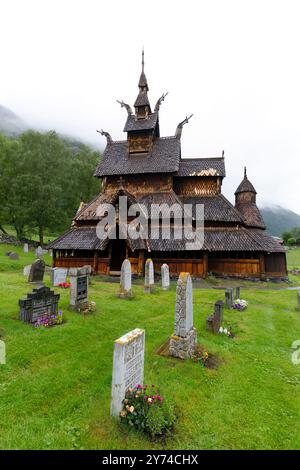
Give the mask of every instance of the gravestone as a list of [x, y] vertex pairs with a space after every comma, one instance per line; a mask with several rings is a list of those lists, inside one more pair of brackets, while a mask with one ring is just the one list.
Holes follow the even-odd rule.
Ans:
[[196, 343], [196, 330], [193, 325], [193, 304], [192, 281], [189, 273], [181, 272], [177, 284], [176, 292], [175, 323], [174, 333], [170, 339], [169, 353], [172, 356], [184, 359], [190, 358], [193, 354]]
[[19, 257], [18, 253], [12, 252], [11, 254], [10, 252], [9, 258], [12, 260], [18, 260], [19, 258]]
[[29, 276], [31, 268], [31, 265], [28, 265], [24, 267], [23, 270], [23, 275], [25, 276]]
[[23, 251], [24, 253], [28, 253], [29, 252], [29, 248], [28, 243], [25, 243], [23, 247]]
[[19, 299], [20, 313], [20, 319], [25, 322], [30, 323], [34, 323], [38, 321], [39, 317], [44, 316], [46, 313], [50, 315], [53, 314], [57, 315], [58, 309], [58, 303], [60, 296], [59, 294], [56, 294], [47, 287], [43, 286], [33, 289], [32, 293], [27, 294], [27, 299]]
[[154, 268], [152, 260], [149, 257], [146, 261], [145, 266], [145, 279], [144, 292], [146, 293], [150, 293], [153, 291], [154, 287]]
[[221, 324], [223, 320], [223, 307], [224, 305], [222, 300], [219, 300], [215, 302], [214, 311], [213, 315], [209, 315], [207, 318], [206, 323], [206, 329], [211, 332], [215, 334], [219, 333], [219, 331]]
[[125, 259], [122, 264], [121, 270], [120, 283], [120, 287], [117, 296], [120, 298], [131, 298], [133, 297], [132, 290], [132, 281], [131, 264], [129, 260]]
[[298, 310], [300, 310], [300, 291], [298, 291], [297, 294], [298, 306]]
[[40, 282], [42, 283], [43, 281], [45, 269], [45, 263], [43, 260], [39, 259], [32, 263], [28, 279], [28, 282], [33, 282], [31, 283], [38, 282], [36, 283]]
[[240, 299], [240, 287], [236, 287], [235, 298], [236, 299]]
[[88, 270], [86, 266], [81, 268], [69, 268], [70, 284], [71, 284], [70, 289], [70, 308], [78, 312], [83, 310], [88, 307]]
[[137, 384], [143, 384], [144, 376], [144, 360], [145, 338], [145, 331], [137, 328], [133, 330], [116, 340], [114, 344], [113, 369], [112, 378], [112, 384], [111, 407], [110, 411], [112, 416], [118, 416], [123, 406], [122, 402], [125, 398], [125, 394], [128, 388], [132, 388]]
[[168, 290], [170, 286], [170, 281], [169, 268], [167, 264], [163, 264], [161, 267], [161, 275], [162, 289], [164, 290]]
[[53, 287], [57, 286], [62, 283], [65, 283], [67, 279], [68, 269], [64, 268], [52, 268], [50, 273], [51, 283]]
[[225, 295], [226, 306], [228, 309], [232, 309], [233, 307], [233, 290], [232, 288], [228, 288], [227, 290], [226, 288]]
[[42, 256], [43, 252], [43, 250], [41, 246], [38, 246], [36, 250], [35, 251], [35, 255], [38, 257]]

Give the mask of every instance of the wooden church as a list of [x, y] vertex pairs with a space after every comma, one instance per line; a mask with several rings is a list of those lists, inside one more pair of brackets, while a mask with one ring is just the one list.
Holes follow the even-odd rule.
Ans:
[[[105, 274], [119, 274], [122, 261], [129, 257], [134, 274], [142, 275], [146, 258], [150, 257], [154, 263], [155, 272], [160, 272], [161, 264], [168, 263], [171, 274], [177, 275], [182, 271], [189, 272], [196, 277], [205, 277], [210, 273], [215, 275], [265, 279], [270, 278], [285, 278], [287, 274], [285, 249], [274, 239], [265, 232], [266, 227], [256, 203], [256, 192], [248, 177], [245, 169], [243, 179], [235, 193], [235, 205], [231, 204], [221, 193], [222, 182], [225, 175], [225, 167], [224, 156], [217, 158], [181, 158], [181, 138], [183, 125], [188, 122], [189, 117], [179, 124], [174, 135], [166, 137], [160, 137], [159, 115], [160, 107], [166, 95], [162, 95], [152, 110], [148, 97], [148, 85], [144, 69], [144, 56], [138, 85], [139, 91], [132, 111], [131, 107], [122, 101], [120, 105], [128, 111], [124, 130], [127, 134], [126, 140], [114, 141], [107, 132], [100, 131], [106, 138], [107, 144], [100, 162], [96, 168], [94, 176], [101, 179], [102, 185], [100, 194], [87, 204], [81, 203], [69, 230], [49, 245], [53, 252], [53, 266], [58, 267], [78, 267], [88, 264], [92, 266], [94, 273]], [[119, 237], [115, 239], [99, 239], [95, 230], [102, 216], [97, 210], [100, 205], [107, 203], [114, 205], [118, 215], [119, 196], [126, 196], [129, 204], [142, 204], [149, 208], [151, 204], [180, 204], [204, 205], [204, 242], [201, 250], [186, 250], [186, 240], [176, 238], [171, 229], [171, 235], [167, 240], [163, 237], [132, 240]]]

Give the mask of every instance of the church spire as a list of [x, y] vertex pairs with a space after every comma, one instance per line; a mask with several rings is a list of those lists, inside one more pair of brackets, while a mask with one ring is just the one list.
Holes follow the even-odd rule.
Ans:
[[151, 109], [147, 93], [149, 89], [146, 76], [144, 70], [144, 48], [142, 51], [142, 69], [138, 85], [139, 89], [139, 93], [134, 104], [136, 116], [138, 119], [143, 118], [147, 118], [148, 114], [151, 113]]

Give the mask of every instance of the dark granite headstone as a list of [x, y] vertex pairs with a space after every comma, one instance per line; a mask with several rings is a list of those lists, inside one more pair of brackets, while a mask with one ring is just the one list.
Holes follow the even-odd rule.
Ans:
[[207, 317], [206, 324], [206, 329], [211, 332], [215, 334], [218, 334], [223, 318], [223, 305], [224, 305], [222, 300], [219, 300], [215, 302], [214, 310], [214, 314]]
[[236, 287], [236, 292], [235, 297], [236, 299], [240, 299], [240, 287]]
[[39, 259], [32, 263], [28, 279], [28, 282], [43, 282], [43, 280], [45, 269], [45, 263], [43, 260]]
[[27, 299], [19, 299], [20, 313], [20, 319], [25, 322], [30, 323], [35, 323], [42, 316], [46, 314], [57, 314], [58, 310], [58, 301], [60, 297], [60, 294], [56, 294], [47, 287], [43, 286], [38, 288], [33, 289], [32, 293], [27, 294]]

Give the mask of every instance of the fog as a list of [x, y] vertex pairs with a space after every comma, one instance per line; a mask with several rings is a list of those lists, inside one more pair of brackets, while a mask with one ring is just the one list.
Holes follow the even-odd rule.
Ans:
[[239, 0], [211, 1], [141, 1], [51, 0], [1, 0], [0, 5], [1, 22], [0, 37], [1, 51], [0, 104], [10, 108], [31, 125], [40, 128], [56, 130], [104, 147], [105, 141], [95, 130], [103, 127], [116, 141], [125, 138], [123, 131], [126, 113], [115, 100], [122, 99], [132, 105], [137, 95], [137, 85], [141, 67], [141, 49], [145, 47], [145, 69], [150, 90], [149, 95], [153, 107], [162, 92], [170, 92], [161, 107], [160, 116], [161, 135], [173, 135], [178, 124], [187, 114], [195, 114], [184, 128], [182, 138], [182, 157], [220, 156], [225, 151], [227, 177], [223, 185], [224, 194], [232, 201], [234, 191], [243, 177], [243, 167], [247, 166], [249, 178], [257, 190], [259, 204], [279, 204], [300, 213], [299, 180], [300, 131], [299, 127], [300, 91], [299, 45], [300, 41], [298, 1]]

